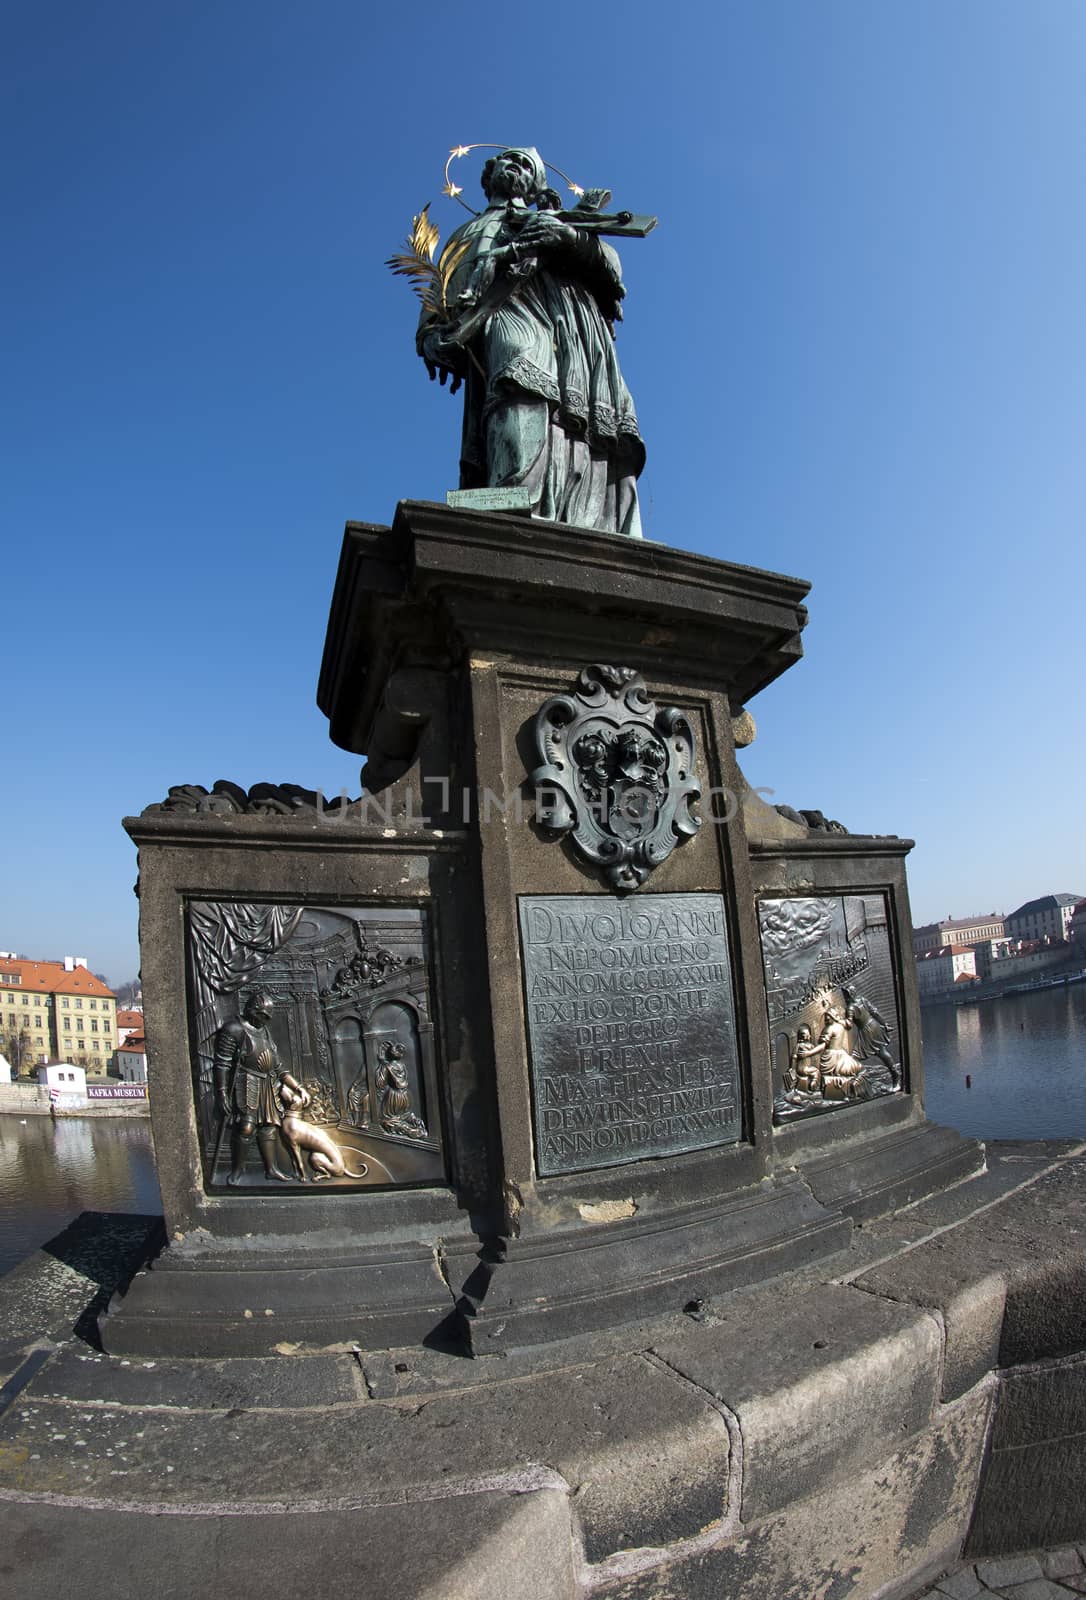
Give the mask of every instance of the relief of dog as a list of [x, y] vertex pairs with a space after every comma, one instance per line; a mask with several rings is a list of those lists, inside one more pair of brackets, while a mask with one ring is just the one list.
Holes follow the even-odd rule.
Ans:
[[280, 1083], [278, 1091], [284, 1114], [281, 1129], [282, 1136], [289, 1149], [291, 1160], [299, 1180], [305, 1183], [307, 1176], [303, 1152], [307, 1153], [314, 1182], [345, 1177], [356, 1180], [365, 1177], [369, 1169], [364, 1161], [358, 1171], [348, 1167], [340, 1148], [323, 1129], [308, 1122], [298, 1115], [298, 1110], [309, 1103], [310, 1095], [295, 1081], [284, 1078]]

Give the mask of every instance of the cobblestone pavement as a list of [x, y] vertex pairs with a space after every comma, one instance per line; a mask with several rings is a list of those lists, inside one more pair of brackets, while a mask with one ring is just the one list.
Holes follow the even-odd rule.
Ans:
[[1010, 1600], [1071, 1600], [1086, 1595], [1086, 1549], [1086, 1545], [1061, 1547], [987, 1559], [961, 1565], [938, 1579], [913, 1600], [982, 1600], [986, 1596], [998, 1596]]

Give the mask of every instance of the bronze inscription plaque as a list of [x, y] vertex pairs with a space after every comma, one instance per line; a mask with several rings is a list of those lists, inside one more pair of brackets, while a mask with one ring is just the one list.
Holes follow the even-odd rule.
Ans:
[[723, 901], [719, 894], [661, 894], [622, 899], [605, 896], [521, 896], [519, 910], [529, 1040], [536, 1165], [541, 1177], [611, 1166], [738, 1141], [742, 1132], [732, 979]]

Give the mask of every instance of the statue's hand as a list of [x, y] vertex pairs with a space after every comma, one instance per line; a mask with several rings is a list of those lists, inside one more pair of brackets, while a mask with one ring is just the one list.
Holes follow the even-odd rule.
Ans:
[[567, 247], [576, 243], [578, 237], [577, 230], [571, 225], [562, 221], [551, 212], [533, 212], [515, 235], [516, 248], [546, 250]]
[[229, 1099], [225, 1091], [219, 1091], [216, 1096], [216, 1102], [220, 1115], [225, 1119], [229, 1119], [231, 1115], [231, 1107]]
[[[450, 369], [443, 366], [438, 366], [428, 360], [425, 363], [431, 381], [437, 378], [443, 387], [450, 375]], [[450, 394], [455, 394], [461, 385], [462, 381], [461, 377], [455, 373], [451, 373], [452, 381], [449, 390]]]
[[435, 328], [426, 332], [421, 343], [421, 352], [431, 381], [437, 378], [444, 387], [450, 375], [453, 379], [449, 392], [454, 395], [461, 385], [462, 377], [457, 369], [463, 358], [463, 351], [443, 335], [439, 329]]

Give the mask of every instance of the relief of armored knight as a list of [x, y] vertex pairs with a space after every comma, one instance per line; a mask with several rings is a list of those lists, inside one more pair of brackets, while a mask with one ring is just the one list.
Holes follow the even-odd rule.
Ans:
[[363, 1186], [442, 1181], [445, 1176], [422, 920], [419, 911], [352, 912], [334, 909], [199, 902], [189, 908], [189, 951], [194, 1009], [194, 1084], [208, 1180], [212, 1187], [283, 1188], [319, 1182], [334, 1186]]

